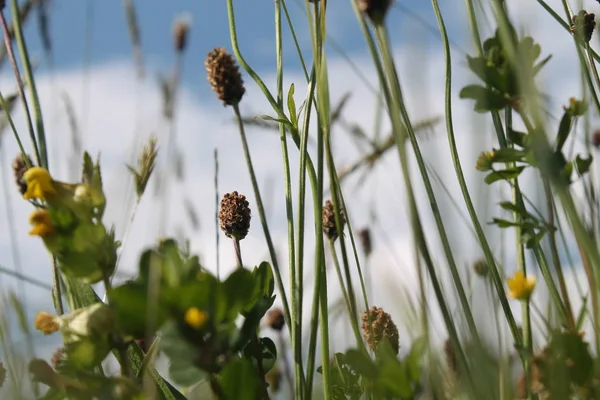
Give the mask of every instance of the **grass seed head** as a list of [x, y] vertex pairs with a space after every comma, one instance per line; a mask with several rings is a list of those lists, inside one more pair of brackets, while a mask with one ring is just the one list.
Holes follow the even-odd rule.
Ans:
[[33, 166], [33, 163], [29, 155], [26, 160], [20, 152], [13, 161], [12, 165], [15, 182], [19, 191], [21, 195], [24, 195], [27, 190], [27, 184], [23, 180], [24, 174], [29, 168], [27, 162], [29, 162], [29, 166]]
[[226, 105], [237, 105], [241, 100], [245, 92], [244, 84], [238, 67], [233, 57], [223, 48], [214, 48], [208, 55], [205, 61], [205, 66], [209, 82], [213, 91], [216, 93], [218, 98]]
[[384, 312], [382, 308], [373, 306], [369, 311], [365, 311], [362, 318], [362, 325], [363, 335], [369, 346], [372, 351], [375, 351], [384, 338], [388, 340], [395, 354], [398, 354], [399, 348], [399, 335], [397, 327], [388, 313]]
[[225, 194], [221, 201], [221, 205], [219, 213], [220, 227], [228, 237], [240, 240], [244, 239], [249, 231], [251, 216], [251, 211], [249, 207], [249, 204], [244, 195], [239, 194], [235, 190], [234, 192]]

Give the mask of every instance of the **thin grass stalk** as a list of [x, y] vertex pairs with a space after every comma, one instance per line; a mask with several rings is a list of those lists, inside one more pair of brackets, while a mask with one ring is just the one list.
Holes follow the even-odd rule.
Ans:
[[[35, 120], [35, 124], [37, 133], [37, 146], [38, 144], [41, 160], [41, 166], [47, 169], [49, 168], [48, 159], [46, 139], [44, 126], [40, 102], [31, 64], [29, 54], [27, 50], [27, 45], [24, 39], [21, 20], [17, 0], [11, 0], [11, 4], [12, 18], [16, 42], [19, 50], [21, 60], [28, 83], [29, 91], [33, 105], [33, 116]], [[18, 69], [15, 65], [15, 73], [19, 81]], [[9, 56], [12, 50], [8, 48]], [[7, 26], [3, 21], [2, 26]], [[3, 20], [3, 12], [0, 15]], [[7, 47], [10, 45], [7, 42]]]
[[[533, 140], [532, 146], [536, 154], [536, 158], [540, 160], [540, 169], [544, 175], [549, 177], [561, 202], [567, 218], [572, 228], [579, 246], [582, 258], [590, 271], [594, 279], [590, 281], [590, 290], [593, 292], [600, 277], [600, 255], [598, 248], [581, 219], [574, 202], [568, 186], [561, 180], [553, 168], [551, 151], [543, 121], [543, 117], [540, 112], [539, 107], [535, 107], [537, 101], [533, 87], [533, 81], [527, 76], [519, 76], [521, 85], [525, 88], [524, 93], [525, 103], [531, 106], [527, 109], [532, 113], [531, 117], [524, 111], [520, 110], [521, 118]], [[503, 4], [497, 0], [493, 4], [496, 17], [502, 30], [506, 31], [508, 24], [507, 12]], [[515, 58], [514, 45], [504, 39], [509, 50], [509, 61], [518, 66], [518, 62]], [[596, 348], [600, 348], [600, 339], [599, 330], [596, 329]], [[595, 311], [596, 327], [598, 328], [599, 319], [597, 313], [598, 309], [596, 304]]]
[[356, 312], [353, 308], [342, 274], [340, 263], [337, 254], [333, 239], [328, 239], [329, 247], [333, 262], [335, 267], [343, 297], [351, 324], [354, 335], [358, 345], [363, 348], [362, 337], [360, 333], [356, 319]]
[[[363, 274], [359, 257], [356, 244], [352, 227], [351, 219], [348, 217], [346, 220], [346, 226], [348, 230], [349, 236], [351, 243], [355, 260], [357, 267], [357, 272], [359, 276], [359, 281], [361, 286], [361, 290], [363, 295], [365, 310], [369, 310], [368, 294], [366, 280]], [[335, 182], [336, 187], [340, 188], [339, 195], [340, 207], [344, 210], [348, 210], [345, 201], [343, 194], [341, 190], [341, 184], [334, 162], [333, 166]], [[365, 259], [365, 264], [367, 261]]]
[[[503, 283], [499, 275], [494, 256], [480, 221], [477, 215], [471, 196], [469, 192], [460, 161], [454, 133], [452, 113], [452, 102], [451, 81], [452, 77], [451, 62], [451, 55], [449, 45], [449, 41], [443, 17], [437, 0], [432, 0], [433, 7], [437, 18], [444, 47], [444, 52], [446, 60], [445, 98], [446, 112], [446, 124], [449, 144], [457, 177], [465, 203], [479, 242], [487, 262], [490, 267], [497, 292], [510, 328], [513, 333], [513, 336], [518, 337], [518, 328], [507, 301]], [[476, 18], [472, 23], [476, 27]]]
[[[296, 267], [294, 217], [292, 198], [291, 176], [287, 140], [286, 128], [284, 123], [279, 123], [279, 128], [284, 170], [285, 200], [287, 221], [289, 269], [292, 310], [292, 319], [288, 321], [291, 331], [291, 342], [294, 355], [294, 378], [293, 383], [295, 398], [302, 399], [302, 391], [304, 378], [302, 360], [302, 281], [303, 274], [297, 274]], [[284, 108], [283, 79], [283, 52], [281, 18], [282, 0], [275, 0], [275, 28], [277, 71], [277, 101], [280, 108]], [[292, 31], [294, 39], [296, 34]], [[290, 371], [286, 371], [287, 377]]]
[[[330, 127], [330, 112], [329, 85], [327, 71], [327, 65], [325, 49], [326, 11], [326, 1], [320, 1], [314, 5], [314, 16], [315, 44], [312, 49], [315, 54], [315, 65], [317, 88], [317, 100], [318, 104], [315, 108], [317, 113], [317, 140], [318, 144], [317, 179], [317, 189], [316, 198], [321, 206], [323, 202], [324, 174], [324, 156], [327, 151], [327, 137]], [[326, 265], [324, 261], [324, 252], [323, 235], [320, 231], [317, 245], [320, 249], [323, 261], [320, 265], [320, 270], [322, 274], [322, 281], [319, 288], [320, 292], [319, 302], [320, 306], [321, 332], [321, 353], [324, 399], [331, 399], [332, 393], [330, 364], [329, 341], [328, 294]], [[316, 218], [315, 229], [322, 230], [322, 212], [318, 212], [321, 218]]]
[[281, 274], [278, 266], [277, 259], [267, 222], [264, 208], [260, 191], [254, 170], [250, 154], [239, 106], [236, 103], [233, 107], [238, 123], [238, 127], [243, 147], [244, 154], [247, 166], [249, 172], [261, 223], [272, 261], [275, 275], [283, 305], [286, 320], [289, 320], [289, 307], [286, 294], [283, 285]]
[[[452, 343], [457, 351], [457, 357], [461, 366], [467, 371], [469, 371], [469, 367], [459, 339], [457, 331], [449, 311], [431, 258], [422, 227], [415, 198], [414, 195], [409, 173], [406, 146], [404, 127], [400, 119], [399, 113], [395, 111], [400, 109], [400, 97], [398, 91], [398, 85], [391, 84], [391, 103], [388, 103], [388, 111], [390, 115], [398, 149], [406, 190], [411, 224], [418, 245], [419, 251], [422, 255], [429, 272], [431, 280], [438, 303]], [[376, 34], [382, 49], [382, 57], [386, 72], [391, 82], [395, 81], [395, 68], [390, 53], [390, 47], [387, 38], [384, 24], [379, 24], [375, 26]], [[466, 374], [471, 380], [471, 374], [467, 372]]]
[[[568, 320], [567, 318], [568, 325], [571, 329], [575, 329], [575, 322], [569, 294], [567, 288], [557, 244], [555, 231], [551, 230], [548, 234], [551, 254], [555, 270], [558, 278], [560, 291], [564, 302], [567, 313]], [[544, 190], [547, 203], [548, 213], [548, 222], [550, 226], [554, 227], [555, 225], [554, 204], [550, 184], [547, 179], [543, 179]]]
[[[283, 159], [285, 190], [285, 206], [287, 219], [289, 270], [292, 306], [292, 319], [288, 321], [290, 328], [292, 346], [294, 353], [294, 380], [290, 380], [290, 385], [293, 385], [296, 398], [301, 399], [304, 376], [302, 365], [302, 304], [300, 300], [302, 296], [301, 278], [299, 284], [296, 268], [296, 259], [294, 235], [294, 212], [292, 202], [292, 186], [287, 141], [286, 127], [284, 123], [279, 123], [279, 136], [281, 143], [281, 152]], [[284, 97], [283, 90], [283, 45], [281, 23], [281, 16], [282, 0], [275, 0], [275, 47], [277, 62], [277, 103], [282, 110]], [[295, 34], [292, 28], [292, 34], [295, 41]], [[290, 371], [285, 371], [287, 376]]]
[[317, 171], [316, 175], [307, 150], [310, 118], [312, 111], [313, 102], [316, 85], [316, 68], [313, 64], [311, 72], [311, 78], [308, 84], [308, 91], [305, 102], [306, 106], [302, 128], [301, 139], [298, 145], [300, 152], [300, 167], [298, 220], [297, 263], [298, 261], [297, 273], [301, 282], [303, 274], [304, 222], [305, 180], [307, 169], [311, 183], [311, 188], [313, 195], [313, 210], [315, 221], [315, 230], [314, 281], [314, 289], [312, 302], [309, 346], [307, 360], [307, 370], [304, 395], [310, 400], [312, 396], [312, 388], [315, 366], [317, 334], [319, 317], [321, 289], [325, 275], [318, 271], [325, 270], [324, 243], [322, 228], [323, 170], [323, 148], [322, 141], [317, 142]]
[[[10, 36], [8, 30], [6, 19], [3, 10], [0, 10], [0, 24], [2, 27], [5, 44], [17, 83], [17, 87], [20, 99], [24, 109], [29, 134], [34, 150], [37, 165], [42, 166], [42, 159], [32, 122], [30, 111], [24, 91], [24, 87], [15, 57]], [[21, 142], [19, 140], [18, 142], [22, 148]], [[22, 151], [25, 157], [26, 153]]]
[[[397, 74], [391, 54], [391, 47], [386, 29], [384, 24], [377, 24], [375, 28], [380, 46], [391, 90], [394, 108], [390, 108], [390, 114], [395, 114], [395, 110], [399, 111], [403, 119], [405, 131], [411, 141], [414, 153], [416, 158], [420, 173], [424, 182], [427, 194], [446, 256], [463, 311], [465, 315], [466, 321], [473, 339], [479, 342], [479, 337], [470, 307], [468, 303], [459, 273], [454, 258], [435, 197], [413, 128], [402, 98], [402, 94]], [[397, 141], [403, 139], [398, 136]]]
[[280, 4], [283, 10], [289, 30], [293, 40], [296, 51], [299, 57], [299, 61], [300, 61], [305, 78], [308, 82], [309, 76], [305, 61], [303, 56], [301, 50], [297, 37], [296, 32], [290, 17], [287, 7], [286, 0], [280, 0]]
[[[289, 122], [288, 118], [273, 97], [264, 83], [260, 78], [247, 63], [240, 53], [237, 37], [234, 12], [233, 7], [233, 0], [227, 0], [228, 21], [230, 29], [230, 37], [232, 45], [232, 49], [240, 65], [254, 80], [261, 90], [272, 107], [277, 113], [279, 118]], [[276, 279], [278, 289], [281, 294], [284, 314], [286, 320], [290, 321], [290, 311], [274, 247], [266, 222], [266, 218], [261, 200], [259, 207], [259, 212], [263, 229]], [[234, 109], [237, 118], [245, 154], [248, 166], [251, 167], [251, 163], [248, 162], [250, 156], [244, 131], [242, 118], [239, 111], [237, 104]], [[253, 186], [255, 189], [255, 197], [259, 200], [260, 192], [256, 197], [258, 186], [253, 169], [249, 168]]]
[[220, 279], [220, 252], [219, 245], [220, 241], [219, 226], [219, 212], [220, 204], [219, 179], [219, 169], [218, 154], [218, 150], [216, 147], [213, 154], [214, 160], [214, 183], [215, 205], [215, 247], [216, 267], [216, 271], [217, 279]]
[[32, 165], [30, 163], [29, 158], [26, 153], [19, 135], [11, 115], [11, 107], [8, 105], [0, 91], [0, 106], [10, 126], [18, 146], [20, 151], [27, 166], [29, 169]]

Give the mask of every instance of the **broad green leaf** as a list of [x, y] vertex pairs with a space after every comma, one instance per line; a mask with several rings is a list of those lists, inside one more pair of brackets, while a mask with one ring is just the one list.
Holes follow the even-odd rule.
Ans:
[[467, 56], [468, 65], [471, 70], [486, 84], [502, 93], [506, 91], [506, 86], [505, 79], [498, 71], [497, 67], [493, 65], [491, 66], [489, 65], [488, 60], [484, 57], [471, 57]]
[[518, 146], [522, 148], [527, 148], [528, 146], [528, 136], [526, 133], [509, 129], [508, 132], [508, 136], [511, 142]]
[[423, 358], [427, 349], [427, 337], [421, 337], [413, 341], [409, 354], [406, 360], [409, 378], [414, 382], [419, 382], [421, 375], [421, 373]]
[[346, 351], [345, 356], [346, 363], [355, 371], [359, 374], [366, 378], [371, 379], [376, 379], [379, 373], [377, 366], [365, 353], [355, 349], [350, 349]]
[[394, 395], [404, 398], [410, 398], [413, 394], [413, 390], [411, 386], [411, 382], [409, 381], [406, 367], [401, 362], [396, 359], [388, 359], [380, 366], [379, 371], [378, 383], [382, 385]]
[[152, 323], [154, 329], [158, 329], [167, 317], [167, 313], [162, 302], [158, 301], [152, 302], [152, 306], [151, 321], [147, 321], [149, 313], [148, 290], [145, 284], [135, 282], [129, 282], [114, 288], [109, 293], [110, 304], [114, 306], [114, 312], [117, 324], [119, 328], [124, 334], [139, 338], [145, 337], [149, 330], [148, 322]]
[[502, 170], [492, 172], [486, 176], [485, 180], [484, 178], [485, 183], [490, 184], [499, 180], [508, 180], [517, 178], [525, 168], [525, 166], [516, 166], [518, 167], [513, 167]]
[[586, 158], [580, 157], [582, 156], [578, 154], [575, 161], [576, 167], [578, 172], [580, 176], [583, 175], [588, 172], [593, 161], [593, 157], [591, 154]]
[[561, 120], [559, 126], [556, 142], [555, 151], [558, 152], [562, 151], [562, 149], [571, 131], [572, 125], [572, 121], [573, 119], [569, 111], [565, 111]]
[[508, 148], [502, 148], [494, 151], [494, 159], [493, 157], [494, 162], [506, 163], [513, 162], [522, 161], [524, 158], [526, 153], [522, 150], [506, 147]]
[[[261, 353], [262, 361], [263, 372], [266, 374], [275, 364], [277, 360], [277, 349], [275, 343], [269, 338], [265, 337], [258, 340]], [[256, 348], [254, 342], [250, 341], [243, 350], [243, 354], [244, 358], [252, 362], [255, 366], [258, 364], [256, 356]]]
[[244, 359], [234, 359], [224, 368], [221, 374], [220, 385], [223, 395], [226, 400], [255, 400], [261, 398], [260, 393], [260, 382], [255, 369], [251, 362]]
[[500, 110], [504, 108], [509, 104], [509, 100], [501, 93], [490, 88], [486, 88], [479, 85], [468, 85], [461, 90], [460, 94], [460, 98], [467, 98], [475, 100], [474, 110], [479, 113], [483, 113]]

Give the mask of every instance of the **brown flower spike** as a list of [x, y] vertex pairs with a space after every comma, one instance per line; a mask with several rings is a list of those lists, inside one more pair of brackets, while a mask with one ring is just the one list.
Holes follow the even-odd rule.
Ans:
[[368, 17], [374, 24], [378, 24], [382, 23], [385, 16], [388, 10], [392, 3], [392, 0], [357, 0], [358, 7], [360, 11]]
[[221, 207], [219, 213], [220, 227], [228, 237], [240, 240], [245, 238], [249, 230], [251, 217], [251, 211], [249, 207], [249, 204], [244, 195], [240, 195], [235, 190], [234, 192], [225, 194], [221, 202]]
[[233, 57], [223, 48], [215, 48], [209, 53], [205, 62], [205, 66], [209, 82], [213, 91], [216, 93], [218, 98], [226, 105], [237, 105], [241, 100], [245, 92], [243, 81], [237, 65]]
[[381, 308], [373, 306], [369, 311], [365, 311], [362, 317], [362, 325], [363, 335], [369, 346], [372, 351], [375, 351], [384, 338], [388, 340], [395, 354], [398, 354], [399, 348], [399, 335], [397, 327], [391, 318], [392, 317]]
[[174, 47], [177, 52], [183, 52], [187, 45], [189, 33], [190, 25], [188, 21], [183, 19], [176, 20], [173, 30]]
[[[329, 200], [327, 200], [323, 208], [322, 213], [322, 217], [323, 231], [327, 237], [331, 240], [335, 240], [339, 235], [336, 225], [335, 220], [335, 214], [334, 207], [333, 203]], [[346, 221], [344, 213], [342, 211], [340, 216], [341, 218], [342, 230]]]
[[[23, 177], [25, 173], [29, 168], [22, 153], [19, 153], [15, 158], [12, 165], [15, 182], [21, 195], [23, 195], [27, 190], [27, 184], [23, 181]], [[29, 156], [27, 156], [27, 160], [30, 166], [33, 166], [33, 162]]]
[[277, 331], [281, 331], [283, 329], [285, 322], [283, 311], [279, 308], [274, 308], [268, 312], [266, 319], [266, 324], [271, 328]]

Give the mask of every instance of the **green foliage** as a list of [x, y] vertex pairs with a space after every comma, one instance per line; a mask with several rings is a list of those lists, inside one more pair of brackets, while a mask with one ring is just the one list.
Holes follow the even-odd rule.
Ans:
[[[387, 340], [383, 340], [376, 350], [374, 360], [364, 351], [349, 348], [344, 354], [337, 353], [332, 362], [333, 371], [332, 386], [334, 399], [359, 399], [364, 390], [368, 390], [376, 394], [376, 398], [411, 399], [416, 399], [421, 390], [421, 383], [422, 365], [427, 343], [424, 337], [414, 341], [408, 355], [402, 360], [398, 359], [393, 349]], [[323, 371], [320, 366], [318, 372]]]

